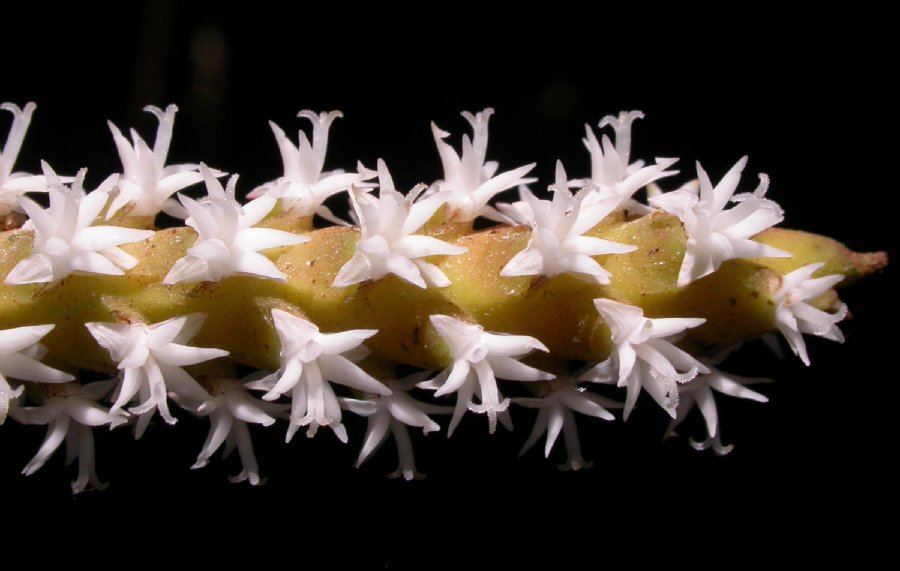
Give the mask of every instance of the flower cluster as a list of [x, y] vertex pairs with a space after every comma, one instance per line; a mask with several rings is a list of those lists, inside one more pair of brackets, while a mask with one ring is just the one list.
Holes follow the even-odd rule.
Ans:
[[562, 163], [557, 162], [556, 183], [549, 188], [553, 191], [553, 201], [539, 200], [525, 187], [521, 192], [523, 200], [518, 203], [500, 206], [515, 223], [532, 225], [531, 238], [526, 248], [514, 256], [501, 271], [500, 276], [542, 275], [548, 278], [567, 273], [579, 278], [595, 281], [600, 284], [609, 284], [611, 275], [593, 257], [612, 254], [622, 254], [634, 251], [636, 247], [585, 235], [620, 205], [615, 199], [600, 198], [599, 188], [590, 184], [572, 196], [568, 188], [568, 179]]
[[[766, 403], [767, 397], [747, 387], [762, 381], [719, 371], [718, 346], [707, 338], [715, 318], [686, 314], [657, 300], [642, 305], [646, 292], [629, 296], [615, 261], [646, 254], [637, 231], [609, 236], [604, 229], [640, 223], [646, 213], [672, 221], [680, 239], [677, 262], [669, 267], [666, 296], [689, 295], [693, 281], [713, 279], [726, 261], [792, 257], [790, 252], [755, 239], [785, 217], [779, 205], [766, 197], [767, 176], [753, 193], [736, 193], [746, 156], [715, 185], [698, 162], [697, 179], [664, 194], [656, 182], [674, 175], [675, 158], [659, 158], [648, 164], [632, 158], [632, 124], [644, 115], [637, 110], [603, 118], [599, 129], [611, 127], [615, 138], [586, 129], [590, 176], [571, 179], [559, 160], [549, 201], [528, 187], [533, 163], [497, 174], [498, 164], [487, 160], [488, 125], [493, 109], [463, 114], [473, 133], [463, 136], [459, 154], [446, 140], [449, 135], [432, 123], [432, 133], [443, 168], [442, 179], [399, 192], [383, 159], [373, 171], [358, 163], [355, 172], [325, 171], [329, 132], [340, 111], [298, 113], [313, 124], [311, 137], [300, 131], [296, 146], [278, 125], [271, 123], [285, 174], [254, 189], [243, 204], [236, 196], [237, 178], [199, 163], [166, 165], [177, 107], [145, 108], [159, 120], [152, 149], [133, 129], [128, 139], [109, 122], [123, 169], [87, 193], [85, 168], [66, 178], [43, 162], [41, 176], [13, 171], [35, 106], [4, 103], [14, 119], [0, 157], [0, 215], [28, 216], [11, 235], [28, 251], [10, 263], [3, 284], [21, 300], [69, 299], [71, 283], [92, 294], [75, 329], [105, 381], [76, 380], [78, 364], [48, 357], [47, 344], [73, 329], [68, 316], [8, 309], [0, 296], [0, 419], [47, 426], [46, 438], [23, 473], [38, 471], [64, 441], [79, 464], [73, 492], [103, 487], [94, 469], [93, 427], [131, 425], [140, 439], [157, 413], [169, 425], [178, 421], [172, 405], [209, 420], [210, 429], [192, 468], [204, 467], [219, 449], [237, 450], [243, 469], [233, 480], [263, 483], [248, 425], [272, 426], [284, 419], [288, 442], [301, 427], [310, 438], [326, 426], [344, 443], [350, 440], [342, 413], [349, 412], [368, 419], [356, 465], [364, 464], [392, 435], [398, 454], [397, 477], [418, 479], [410, 426], [427, 434], [442, 430], [436, 415], [450, 415], [446, 428], [450, 437], [468, 412], [486, 415], [490, 434], [499, 422], [512, 429], [511, 408], [536, 409], [534, 425], [520, 452], [524, 455], [545, 434], [544, 454], [548, 457], [562, 433], [568, 457], [562, 469], [585, 469], [575, 413], [612, 422], [616, 408], [627, 421], [644, 391], [672, 418], [668, 435], [697, 407], [705, 422], [707, 437], [691, 445], [726, 455], [714, 393]], [[781, 332], [796, 356], [810, 364], [803, 333], [843, 342], [838, 324], [848, 312], [829, 292], [844, 276], [824, 273], [824, 264], [798, 262], [787, 271], [769, 273], [768, 329]], [[249, 339], [266, 350], [211, 342], [224, 319], [206, 319], [232, 309], [194, 300], [227, 299], [232, 276], [255, 278], [238, 295], [250, 300], [255, 314], [241, 323]], [[568, 296], [583, 296], [573, 335], [562, 338], [512, 314], [503, 299], [526, 296], [564, 317]], [[458, 267], [477, 254], [471, 223], [479, 215], [516, 227], [487, 235], [528, 236], [516, 250], [501, 242], [496, 256], [462, 279]], [[324, 203], [345, 191], [357, 227], [310, 231], [313, 215], [346, 226]], [[415, 320], [375, 313], [381, 280], [391, 280], [386, 306], [416, 308]], [[322, 259], [315, 279], [292, 281], [305, 247]], [[175, 238], [152, 229], [160, 211], [185, 219]], [[473, 290], [480, 281], [502, 284], [502, 294], [485, 301]], [[168, 263], [147, 259], [136, 288], [123, 287], [158, 246]], [[597, 383], [625, 389], [622, 404], [595, 391]], [[519, 186], [519, 202], [491, 204], [496, 194]], [[206, 195], [192, 199], [185, 189], [203, 181]], [[236, 364], [263, 368], [240, 380]], [[506, 331], [494, 311], [518, 321]], [[400, 364], [423, 370], [397, 378]], [[27, 194], [45, 193], [46, 207]]]
[[277, 179], [261, 185], [248, 195], [250, 199], [265, 196], [280, 199], [283, 211], [294, 217], [308, 217], [316, 214], [336, 224], [346, 224], [336, 216], [323, 203], [328, 197], [349, 189], [352, 185], [361, 183], [366, 178], [358, 173], [344, 173], [339, 171], [323, 172], [330, 128], [335, 119], [342, 117], [342, 113], [338, 111], [317, 114], [308, 110], [298, 112], [298, 117], [308, 119], [313, 125], [312, 145], [303, 130], [299, 132], [298, 146], [294, 146], [281, 128], [272, 121], [270, 124], [280, 151], [284, 167], [284, 175]]
[[175, 105], [169, 105], [165, 111], [150, 105], [144, 109], [155, 116], [159, 123], [152, 151], [136, 131], [131, 130], [131, 144], [112, 122], [108, 123], [124, 170], [118, 178], [117, 193], [106, 214], [108, 220], [122, 211], [135, 216], [153, 216], [162, 211], [181, 217], [182, 211], [171, 197], [174, 193], [203, 180], [196, 164], [165, 165], [172, 137], [175, 115], [178, 109]]
[[[782, 221], [783, 213], [779, 205], [763, 197], [768, 189], [768, 177], [760, 174], [760, 186], [751, 194], [734, 195], [747, 160], [745, 156], [735, 164], [717, 185], [713, 186], [707, 174], [698, 162], [699, 197], [695, 185], [685, 186], [678, 190], [650, 198], [650, 204], [676, 215], [684, 224], [688, 238], [686, 250], [679, 274], [677, 285], [683, 286], [712, 273], [726, 260], [741, 258], [790, 257], [789, 253], [752, 240], [753, 236]], [[729, 201], [737, 203], [736, 207], [724, 210]]]
[[137, 264], [138, 260], [122, 250], [119, 246], [144, 240], [153, 235], [153, 231], [94, 224], [109, 200], [109, 190], [118, 182], [115, 174], [87, 195], [82, 187], [86, 169], [81, 169], [70, 187], [64, 185], [48, 165], [43, 164], [50, 202], [49, 208], [43, 209], [28, 197], [20, 197], [19, 204], [30, 218], [27, 225], [34, 232], [34, 245], [31, 255], [18, 263], [6, 277], [4, 283], [12, 285], [55, 282], [73, 274], [122, 275]]
[[530, 181], [523, 177], [535, 167], [534, 163], [527, 165], [496, 175], [498, 164], [494, 162], [486, 162], [489, 117], [495, 112], [490, 107], [476, 114], [464, 112], [463, 116], [471, 125], [474, 134], [471, 139], [465, 134], [462, 139], [462, 152], [460, 156], [444, 139], [450, 135], [432, 123], [432, 131], [444, 171], [444, 178], [432, 184], [431, 191], [444, 191], [448, 193], [448, 221], [468, 222], [481, 215], [498, 221], [504, 219], [489, 203], [494, 196], [505, 190]]
[[208, 167], [201, 165], [200, 169], [205, 181], [208, 197], [205, 201], [199, 202], [186, 196], [178, 197], [189, 215], [185, 223], [197, 231], [197, 240], [184, 257], [178, 260], [164, 279], [163, 284], [192, 283], [202, 281], [215, 282], [232, 275], [246, 275], [283, 281], [286, 277], [261, 251], [308, 242], [308, 237], [276, 229], [254, 227], [268, 215], [276, 205], [276, 199], [266, 195], [257, 198], [242, 206], [235, 198], [236, 176], [232, 176], [228, 182], [228, 190], [224, 189]]
[[353, 257], [341, 268], [333, 283], [333, 287], [344, 287], [368, 280], [375, 280], [393, 274], [419, 287], [445, 287], [451, 283], [441, 270], [425, 260], [428, 256], [443, 255], [458, 255], [464, 253], [465, 249], [426, 235], [415, 234], [453, 194], [445, 190], [437, 192], [420, 201], [416, 201], [425, 186], [420, 184], [405, 196], [395, 190], [392, 179], [385, 163], [379, 159], [378, 164], [379, 195], [378, 199], [355, 187], [351, 193], [351, 199], [360, 227], [360, 238]]

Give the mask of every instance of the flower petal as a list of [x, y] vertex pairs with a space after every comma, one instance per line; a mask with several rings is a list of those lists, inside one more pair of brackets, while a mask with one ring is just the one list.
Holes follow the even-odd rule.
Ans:
[[324, 377], [331, 381], [359, 390], [371, 392], [382, 395], [391, 395], [391, 390], [386, 387], [356, 365], [352, 363], [347, 359], [338, 355], [330, 355], [324, 354], [319, 357], [318, 362]]
[[55, 278], [53, 266], [48, 257], [42, 254], [36, 254], [22, 260], [15, 265], [3, 282], [7, 285], [19, 285], [35, 283], [45, 283], [54, 281]]
[[0, 373], [5, 376], [17, 379], [31, 381], [46, 383], [63, 383], [73, 380], [74, 376], [50, 367], [39, 362], [34, 359], [18, 353], [0, 355]]
[[468, 252], [467, 248], [453, 245], [433, 237], [421, 235], [408, 235], [400, 239], [392, 245], [392, 250], [397, 253], [407, 258], [418, 258], [435, 255], [458, 255]]

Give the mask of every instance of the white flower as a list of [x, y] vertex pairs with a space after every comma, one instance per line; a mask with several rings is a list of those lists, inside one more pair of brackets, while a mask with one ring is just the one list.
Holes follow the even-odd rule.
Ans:
[[123, 251], [118, 246], [147, 239], [154, 235], [153, 231], [111, 226], [91, 226], [109, 199], [108, 191], [116, 184], [115, 175], [106, 179], [95, 191], [85, 194], [82, 185], [87, 169], [80, 170], [70, 189], [65, 187], [47, 164], [43, 163], [45, 175], [51, 184], [48, 190], [50, 202], [49, 208], [45, 210], [29, 198], [20, 197], [20, 204], [31, 219], [24, 228], [34, 230], [34, 243], [31, 255], [18, 263], [7, 276], [4, 283], [11, 285], [52, 282], [73, 274], [124, 275], [124, 271], [135, 266], [139, 260]]
[[605, 134], [602, 138], [602, 145], [597, 139], [589, 125], [585, 125], [586, 135], [584, 142], [591, 156], [591, 179], [580, 181], [572, 181], [585, 185], [590, 183], [597, 187], [595, 200], [602, 201], [613, 200], [617, 208], [622, 208], [637, 214], [646, 214], [652, 210], [632, 198], [638, 190], [661, 178], [677, 174], [677, 171], [666, 171], [679, 159], [669, 158], [656, 158], [656, 165], [644, 166], [642, 161], [630, 163], [631, 125], [634, 120], [644, 116], [640, 111], [621, 112], [618, 117], [605, 116], [599, 125], [600, 129], [611, 124], [616, 134], [615, 146]]
[[300, 426], [308, 426], [307, 436], [313, 437], [320, 426], [330, 426], [341, 442], [347, 443], [347, 432], [341, 421], [342, 417], [338, 401], [330, 383], [334, 382], [356, 389], [387, 396], [392, 392], [353, 363], [366, 350], [361, 345], [363, 341], [376, 334], [378, 330], [352, 330], [329, 334], [322, 334], [316, 325], [302, 318], [279, 309], [273, 309], [271, 313], [275, 329], [281, 343], [280, 357], [281, 365], [279, 371], [259, 381], [247, 384], [250, 388], [268, 391], [262, 398], [266, 400], [274, 400], [291, 390], [292, 407], [286, 440], [290, 441]]
[[842, 343], [845, 339], [836, 324], [844, 319], [849, 311], [843, 303], [833, 315], [818, 309], [805, 302], [815, 300], [843, 279], [843, 275], [830, 275], [812, 279], [813, 274], [822, 267], [823, 262], [804, 266], [783, 276], [781, 286], [773, 296], [777, 304], [775, 317], [777, 326], [787, 341], [793, 352], [800, 357], [807, 367], [810, 363], [802, 333], [811, 334]]
[[494, 220], [503, 221], [503, 216], [492, 207], [487, 204], [493, 196], [505, 190], [530, 181], [522, 177], [534, 168], [534, 163], [493, 176], [497, 169], [497, 162], [485, 162], [488, 137], [488, 120], [494, 109], [488, 108], [474, 115], [468, 112], [461, 113], [471, 125], [473, 130], [473, 139], [464, 134], [462, 141], [462, 156], [458, 155], [454, 149], [442, 139], [450, 136], [432, 123], [432, 130], [444, 170], [444, 178], [433, 185], [431, 191], [449, 191], [447, 202], [448, 207], [447, 220], [465, 222], [473, 220], [479, 216], [485, 216]]
[[412, 398], [408, 393], [416, 384], [425, 379], [429, 372], [411, 375], [389, 384], [393, 392], [389, 395], [367, 395], [367, 400], [349, 399], [345, 398], [339, 399], [342, 408], [367, 417], [367, 429], [363, 444], [355, 464], [357, 468], [376, 452], [387, 439], [389, 429], [394, 438], [397, 449], [399, 464], [397, 470], [388, 476], [393, 478], [401, 476], [408, 481], [425, 477], [416, 469], [412, 443], [407, 426], [422, 428], [424, 434], [440, 430], [440, 426], [429, 418], [428, 414], [450, 414], [453, 408], [429, 404]]
[[438, 192], [416, 202], [416, 198], [424, 187], [415, 187], [406, 198], [394, 189], [393, 182], [384, 162], [379, 158], [378, 167], [380, 189], [378, 198], [354, 187], [351, 191], [351, 199], [360, 225], [361, 235], [352, 258], [341, 269], [334, 280], [333, 287], [344, 287], [367, 280], [375, 280], [390, 274], [394, 274], [406, 281], [422, 288], [430, 286], [443, 287], [450, 285], [450, 281], [440, 269], [426, 261], [427, 256], [442, 255], [458, 255], [466, 252], [467, 248], [459, 247], [429, 236], [415, 234], [447, 200], [448, 193]]
[[4, 146], [0, 155], [0, 215], [6, 215], [13, 211], [22, 211], [18, 201], [21, 196], [28, 192], [41, 192], [46, 190], [47, 184], [45, 176], [36, 176], [21, 172], [12, 172], [31, 119], [32, 114], [36, 107], [34, 103], [30, 102], [25, 105], [24, 109], [20, 109], [17, 105], [7, 102], [0, 105], [0, 109], [8, 111], [12, 114], [13, 120]]
[[[437, 389], [434, 395], [439, 396], [457, 392], [457, 400], [448, 430], [448, 437], [452, 435], [466, 408], [477, 413], [486, 413], [489, 420], [489, 433], [495, 433], [498, 414], [507, 412], [510, 399], [502, 397], [497, 385], [497, 377], [510, 380], [526, 381], [551, 380], [554, 375], [526, 365], [517, 360], [537, 349], [548, 352], [547, 347], [537, 339], [529, 336], [487, 333], [481, 325], [468, 323], [446, 315], [435, 314], [430, 316], [430, 321], [448, 347], [452, 363], [434, 379], [421, 386]], [[475, 404], [472, 399], [477, 395], [481, 404]]]
[[206, 440], [197, 460], [190, 468], [197, 469], [206, 466], [214, 453], [224, 444], [227, 445], [223, 456], [227, 456], [237, 447], [243, 470], [236, 476], [228, 479], [234, 483], [247, 480], [253, 487], [262, 483], [249, 429], [247, 423], [260, 424], [267, 427], [273, 425], [276, 419], [287, 407], [282, 405], [262, 401], [251, 396], [242, 382], [234, 379], [215, 379], [210, 398], [199, 407], [198, 413], [209, 417], [211, 426]]
[[54, 323], [0, 330], [0, 425], [4, 422], [9, 408], [10, 402], [21, 394], [23, 387], [13, 388], [9, 385], [7, 378], [44, 383], [62, 383], [70, 381], [75, 377], [38, 362], [46, 350], [38, 341], [54, 328]]
[[[678, 402], [678, 384], [692, 380], [699, 372], [708, 373], [707, 367], [673, 344], [684, 330], [702, 325], [707, 320], [700, 318], [645, 318], [641, 308], [601, 298], [594, 300], [594, 304], [611, 333], [614, 349], [609, 359], [592, 368], [582, 376], [582, 380], [603, 383], [615, 383], [620, 387], [627, 387], [624, 415], [626, 421], [634, 407], [642, 387], [673, 419]], [[678, 370], [687, 371], [679, 375]]]
[[284, 167], [284, 175], [253, 190], [247, 197], [254, 198], [265, 195], [282, 199], [283, 212], [297, 218], [312, 216], [316, 214], [334, 223], [345, 225], [346, 223], [335, 216], [323, 203], [330, 196], [349, 189], [351, 185], [358, 184], [365, 178], [357, 173], [323, 172], [330, 127], [335, 119], [343, 116], [341, 112], [335, 111], [317, 114], [308, 110], [298, 112], [298, 117], [309, 119], [313, 126], [312, 145], [302, 129], [299, 133], [298, 146], [294, 146], [281, 128], [273, 122], [269, 122], [281, 154]]
[[99, 481], [96, 473], [93, 435], [90, 428], [109, 424], [112, 429], [126, 421], [124, 413], [115, 414], [98, 404], [111, 388], [111, 383], [104, 381], [81, 386], [76, 383], [62, 385], [48, 394], [43, 405], [35, 407], [15, 407], [9, 414], [17, 421], [23, 424], [48, 426], [46, 437], [34, 458], [24, 467], [23, 474], [28, 476], [39, 470], [65, 440], [67, 445], [67, 464], [78, 458], [78, 477], [71, 484], [73, 494], [84, 491], [89, 484], [96, 489], [103, 489], [108, 485]]
[[107, 350], [120, 371], [121, 381], [117, 387], [111, 412], [116, 412], [137, 397], [141, 400], [138, 405], [127, 409], [132, 413], [139, 416], [135, 434], [136, 439], [142, 436], [157, 408], [167, 424], [174, 424], [176, 420], [169, 411], [167, 396], [169, 392], [175, 393], [181, 401], [200, 404], [209, 400], [209, 395], [182, 367], [229, 355], [228, 351], [218, 349], [192, 347], [186, 345], [198, 332], [207, 316], [196, 313], [169, 319], [155, 324], [133, 323], [106, 323], [92, 322], [84, 324], [100, 345]]
[[[783, 220], [783, 211], [775, 202], [764, 198], [768, 185], [768, 177], [760, 175], [761, 183], [752, 194], [745, 193], [734, 195], [740, 180], [740, 176], [747, 162], [747, 157], [743, 157], [735, 164], [715, 187], [698, 162], [697, 169], [699, 180], [699, 193], [694, 185], [686, 185], [678, 190], [652, 197], [649, 203], [677, 216], [683, 223], [688, 238], [685, 253], [676, 285], [683, 286], [712, 273], [726, 260], [740, 258], [791, 257], [789, 253], [752, 240], [751, 237]], [[724, 210], [729, 201], [738, 203], [735, 207]]]
[[520, 451], [519, 456], [524, 455], [537, 441], [542, 434], [547, 433], [544, 450], [545, 457], [548, 457], [560, 433], [563, 433], [568, 456], [567, 462], [558, 468], [575, 470], [591, 468], [592, 463], [584, 460], [581, 454], [581, 449], [574, 412], [576, 412], [610, 421], [615, 419], [605, 408], [620, 408], [621, 404], [590, 392], [582, 387], [577, 387], [572, 378], [558, 378], [546, 385], [550, 393], [540, 398], [513, 398], [512, 403], [527, 407], [539, 409], [532, 432]]
[[170, 197], [176, 192], [201, 181], [202, 177], [195, 164], [182, 164], [165, 166], [171, 140], [175, 116], [178, 109], [175, 105], [169, 105], [164, 112], [155, 106], [147, 106], [143, 110], [156, 116], [159, 122], [153, 149], [133, 130], [131, 130], [131, 144], [112, 122], [108, 122], [122, 163], [123, 171], [119, 178], [117, 195], [113, 200], [106, 215], [107, 219], [111, 218], [124, 207], [129, 207], [128, 214], [139, 216], [152, 216], [161, 211], [180, 217], [182, 213], [179, 204]]
[[554, 194], [552, 201], [539, 200], [526, 188], [522, 188], [521, 193], [528, 206], [523, 212], [530, 212], [532, 219], [532, 233], [527, 247], [514, 256], [501, 271], [500, 276], [542, 275], [550, 278], [565, 273], [570, 273], [577, 278], [602, 284], [609, 284], [611, 273], [604, 269], [592, 256], [627, 253], [636, 250], [635, 246], [622, 244], [584, 235], [588, 231], [593, 228], [617, 206], [615, 202], [609, 200], [600, 202], [585, 200], [595, 191], [590, 187], [586, 187], [573, 196], [567, 186], [567, 178], [562, 163], [557, 161], [556, 184], [550, 187]]
[[767, 382], [771, 379], [742, 377], [723, 372], [708, 364], [709, 373], [702, 374], [680, 387], [680, 397], [675, 416], [666, 431], [665, 437], [676, 435], [675, 430], [696, 405], [705, 420], [708, 438], [700, 442], [690, 439], [691, 446], [697, 450], [705, 450], [711, 447], [717, 455], [725, 455], [731, 452], [733, 445], [722, 445], [718, 414], [713, 391], [738, 398], [747, 399], [762, 403], [769, 402], [767, 397], [746, 387], [746, 385]]
[[286, 275], [277, 268], [274, 263], [259, 252], [273, 248], [309, 242], [309, 237], [274, 229], [253, 227], [269, 214], [276, 204], [276, 199], [270, 196], [262, 196], [242, 206], [233, 198], [237, 178], [236, 174], [229, 179], [227, 192], [206, 165], [200, 165], [210, 197], [200, 202], [182, 195], [178, 196], [190, 216], [185, 223], [197, 231], [198, 237], [193, 246], [187, 250], [187, 255], [176, 262], [163, 281], [166, 286], [183, 282], [218, 281], [230, 275], [248, 275], [286, 282]]

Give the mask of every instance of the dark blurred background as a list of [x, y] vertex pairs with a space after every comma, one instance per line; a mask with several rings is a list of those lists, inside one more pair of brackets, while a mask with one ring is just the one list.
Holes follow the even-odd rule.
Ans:
[[[95, 184], [120, 167], [105, 120], [136, 129], [152, 141], [156, 120], [140, 110], [145, 104], [180, 105], [169, 162], [200, 161], [240, 174], [242, 191], [281, 175], [280, 159], [267, 120], [276, 120], [289, 134], [305, 124], [294, 116], [299, 109], [344, 111], [332, 130], [327, 167], [352, 169], [358, 159], [371, 166], [379, 156], [387, 161], [400, 188], [441, 176], [428, 121], [452, 132], [455, 146], [468, 127], [458, 112], [494, 107], [488, 156], [508, 169], [535, 160], [541, 181], [549, 181], [556, 158], [563, 159], [571, 177], [588, 174], [588, 157], [580, 142], [584, 125], [621, 110], [641, 109], [648, 117], [635, 126], [633, 157], [678, 156], [686, 176], [700, 159], [715, 181], [744, 153], [751, 157], [744, 188], [753, 190], [759, 170], [773, 178], [769, 196], [785, 206], [786, 225], [832, 235], [858, 250], [887, 249], [895, 208], [886, 150], [894, 150], [896, 90], [887, 83], [895, 68], [878, 13], [807, 12], [800, 17], [775, 12], [650, 14], [645, 6], [621, 14], [600, 5], [598, 14], [545, 6], [532, 14], [520, 8], [492, 18], [478, 10], [441, 4], [438, 17], [382, 5], [366, 9], [276, 4], [265, 11], [160, 1], [119, 3], [105, 11], [38, 6], [9, 14], [1, 36], [0, 101], [39, 104], [17, 167], [36, 172], [41, 158], [66, 174], [86, 165]], [[751, 348], [730, 367], [737, 372], [775, 377], [769, 405], [719, 400], [725, 442], [738, 444], [732, 455], [722, 459], [689, 450], [684, 438], [659, 443], [666, 419], [644, 399], [629, 424], [583, 423], [584, 455], [597, 463], [592, 471], [560, 473], [535, 450], [521, 461], [514, 457], [532, 421], [521, 413], [516, 433], [487, 437], [481, 417], [467, 419], [453, 440], [433, 435], [416, 447], [426, 480], [407, 484], [382, 477], [395, 466], [391, 443], [361, 470], [351, 469], [364, 423], [349, 421], [353, 441], [343, 447], [328, 433], [284, 447], [280, 430], [257, 433], [260, 462], [270, 482], [261, 489], [228, 485], [224, 474], [237, 472], [235, 459], [193, 472], [187, 470], [205, 437], [205, 422], [186, 419], [176, 428], [156, 427], [138, 444], [122, 431], [98, 435], [99, 474], [113, 483], [109, 491], [70, 498], [65, 491], [73, 473], [56, 458], [29, 480], [17, 474], [41, 441], [41, 430], [5, 425], [0, 432], [0, 489], [21, 490], [23, 497], [91, 511], [160, 509], [177, 520], [193, 510], [250, 509], [260, 518], [289, 512], [304, 529], [338, 526], [354, 537], [356, 527], [419, 535], [431, 526], [443, 530], [451, 514], [461, 513], [480, 531], [531, 523], [533, 535], [563, 529], [577, 537], [618, 529], [619, 517], [640, 518], [648, 535], [677, 524], [680, 517], [698, 518], [698, 526], [682, 524], [681, 532], [695, 538], [713, 532], [716, 521], [740, 522], [762, 517], [780, 531], [761, 535], [768, 541], [789, 538], [792, 525], [831, 526], [838, 512], [855, 517], [883, 498], [884, 485], [897, 477], [885, 460], [896, 453], [895, 430], [877, 403], [891, 401], [893, 373], [881, 373], [896, 335], [879, 333], [896, 315], [887, 272], [845, 294], [855, 318], [843, 325], [847, 346], [809, 340], [813, 366], [807, 369], [794, 358], [780, 364], [760, 347]], [[682, 434], [703, 435], [698, 416], [685, 423]], [[574, 525], [575, 512], [594, 521], [588, 529]]]

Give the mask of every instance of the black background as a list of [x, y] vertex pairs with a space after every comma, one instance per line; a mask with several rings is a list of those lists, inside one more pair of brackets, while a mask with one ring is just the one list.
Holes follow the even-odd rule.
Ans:
[[[303, 4], [300, 17], [282, 8], [251, 12], [153, 1], [89, 13], [79, 8], [14, 11], [3, 26], [0, 101], [39, 103], [17, 167], [37, 172], [41, 158], [66, 174], [87, 165], [93, 185], [120, 167], [105, 120], [136, 128], [151, 140], [156, 121], [139, 110], [147, 103], [180, 105], [169, 163], [203, 160], [240, 175], [243, 191], [282, 173], [268, 119], [295, 133], [300, 109], [344, 111], [332, 131], [328, 166], [347, 168], [385, 158], [400, 188], [441, 176], [428, 121], [459, 135], [468, 129], [458, 112], [495, 106], [488, 155], [507, 169], [535, 160], [541, 181], [549, 181], [556, 158], [563, 159], [571, 177], [588, 174], [588, 157], [580, 142], [584, 126], [618, 110], [641, 109], [648, 115], [634, 130], [634, 157], [679, 156], [685, 174], [699, 158], [715, 180], [743, 154], [751, 156], [744, 187], [752, 191], [758, 170], [772, 176], [770, 195], [786, 209], [786, 225], [835, 236], [856, 250], [888, 249], [896, 208], [893, 175], [896, 92], [888, 86], [888, 42], [878, 12], [830, 13], [657, 14], [650, 24], [648, 9], [636, 7], [631, 13], [515, 10], [496, 18], [446, 4], [434, 18], [384, 5], [369, 15], [344, 7], [329, 15]], [[160, 513], [170, 527], [209, 530], [284, 546], [334, 534], [358, 546], [385, 536], [378, 562], [396, 560], [407, 537], [422, 539], [443, 553], [485, 543], [494, 550], [551, 551], [548, 542], [527, 543], [562, 532], [573, 546], [593, 547], [588, 538], [623, 534], [664, 552], [683, 544], [719, 543], [743, 550], [781, 544], [821, 553], [821, 537], [864, 556], [878, 545], [877, 531], [860, 542], [854, 532], [868, 534], [867, 509], [893, 516], [896, 448], [892, 418], [895, 299], [887, 295], [893, 269], [845, 293], [855, 319], [844, 324], [846, 346], [810, 339], [811, 368], [792, 358], [780, 363], [761, 347], [748, 348], [729, 369], [778, 379], [762, 390], [772, 398], [768, 405], [719, 399], [725, 442], [738, 444], [726, 459], [689, 450], [684, 438], [659, 442], [666, 418], [643, 398], [629, 423], [583, 422], [584, 455], [595, 462], [593, 470], [561, 474], [535, 450], [520, 461], [515, 456], [531, 425], [527, 413], [517, 415], [518, 430], [488, 437], [482, 418], [467, 418], [454, 438], [416, 436], [419, 466], [429, 478], [410, 483], [383, 478], [395, 465], [391, 443], [361, 470], [351, 468], [365, 423], [348, 418], [351, 443], [343, 447], [328, 432], [284, 446], [281, 430], [254, 431], [266, 487], [227, 484], [225, 474], [237, 472], [236, 458], [188, 471], [205, 435], [206, 422], [184, 418], [177, 427], [156, 426], [137, 444], [126, 431], [97, 434], [100, 477], [113, 483], [107, 492], [70, 497], [67, 482], [75, 475], [56, 458], [30, 479], [17, 474], [39, 445], [43, 429], [5, 425], [0, 432], [0, 491], [13, 499], [0, 516], [51, 518], [70, 510], [129, 525]], [[700, 418], [691, 418], [681, 432], [701, 436]], [[448, 522], [457, 513], [467, 522], [460, 527]], [[588, 525], [575, 524], [574, 514], [585, 514]], [[515, 544], [494, 536], [509, 533]]]

